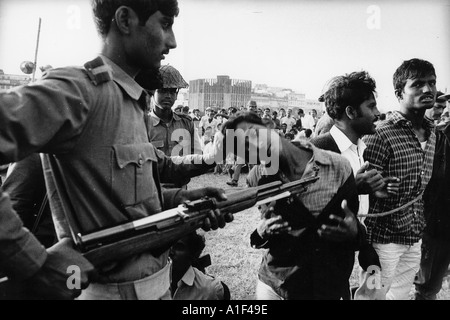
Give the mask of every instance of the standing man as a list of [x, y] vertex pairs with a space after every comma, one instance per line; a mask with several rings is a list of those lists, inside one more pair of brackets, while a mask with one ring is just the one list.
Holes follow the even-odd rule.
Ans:
[[214, 111], [211, 107], [207, 107], [205, 111], [205, 115], [201, 118], [199, 125], [199, 133], [202, 137], [204, 135], [207, 128], [210, 127], [211, 129], [211, 136], [215, 136], [214, 135], [217, 129], [218, 121], [218, 120], [214, 118]]
[[292, 116], [292, 109], [290, 108], [288, 108], [287, 114], [288, 115], [280, 119], [280, 123], [283, 124], [285, 123], [287, 127], [286, 131], [289, 132], [296, 123], [296, 119]]
[[257, 105], [256, 101], [250, 100], [249, 102], [248, 100], [247, 107], [247, 111], [251, 111], [252, 112], [257, 113], [258, 109], [257, 111]]
[[153, 98], [154, 107], [150, 114], [151, 124], [149, 131], [149, 139], [155, 147], [162, 151], [168, 156], [182, 156], [188, 154], [201, 154], [201, 148], [200, 141], [194, 130], [194, 124], [191, 118], [183, 113], [176, 113], [171, 110], [176, 100], [179, 89], [189, 87], [177, 69], [170, 65], [165, 65], [160, 68], [160, 72], [162, 79], [162, 83], [160, 88], [156, 88]]
[[446, 100], [444, 95], [441, 91], [437, 91], [436, 97], [436, 101], [434, 104], [432, 108], [426, 110], [425, 115], [426, 119], [433, 122], [435, 126], [439, 125], [441, 121], [441, 117], [443, 113], [446, 108]]
[[196, 109], [193, 110], [193, 115], [192, 119], [194, 123], [195, 128], [198, 130], [199, 125], [201, 118], [200, 114], [200, 110], [196, 108]]
[[[195, 129], [192, 119], [187, 114], [173, 112], [172, 108], [176, 100], [179, 89], [188, 87], [187, 83], [182, 77], [178, 70], [170, 65], [165, 65], [158, 69], [162, 80], [160, 86], [156, 89], [152, 99], [154, 106], [150, 114], [151, 123], [148, 130], [148, 134], [150, 142], [167, 156], [182, 156], [190, 154], [202, 154], [201, 144], [200, 139]], [[168, 184], [164, 184], [165, 188], [172, 187], [185, 188], [191, 179], [187, 178], [176, 183]]]
[[[18, 87], [0, 94], [0, 164], [16, 162], [35, 152], [47, 153], [44, 164], [46, 168], [45, 175], [47, 187], [51, 186], [66, 191], [68, 206], [72, 206], [79, 231], [82, 235], [150, 216], [190, 199], [194, 200], [208, 195], [224, 200], [222, 191], [213, 187], [187, 191], [179, 189], [160, 190], [160, 176], [171, 176], [176, 178], [184, 175], [184, 166], [176, 166], [148, 141], [148, 94], [133, 78], [142, 70], [159, 70], [162, 58], [177, 46], [172, 26], [179, 11], [177, 0], [157, 1], [153, 0], [139, 1], [119, 0], [115, 1], [93, 0], [92, 6], [96, 24], [103, 41], [100, 56], [81, 67], [71, 67], [52, 69], [32, 85]], [[80, 299], [170, 299], [170, 264], [168, 246], [155, 251], [144, 251], [98, 267], [96, 281], [91, 283], [81, 294]], [[72, 240], [68, 222], [61, 210], [61, 201], [67, 201], [49, 190], [49, 198], [58, 238], [69, 251]], [[203, 226], [206, 230], [224, 227], [226, 221], [231, 221], [232, 216], [222, 217], [218, 211], [211, 211]], [[3, 253], [16, 243], [15, 233], [0, 228], [0, 253], [3, 263]], [[83, 262], [82, 255], [75, 251], [72, 261], [61, 261], [60, 269]], [[11, 258], [7, 261], [9, 270], [17, 266], [17, 273], [21, 273], [19, 261]], [[47, 260], [40, 250], [38, 257], [34, 252], [29, 252], [41, 266]], [[52, 186], [49, 175], [52, 171], [63, 178]], [[3, 210], [8, 211], [8, 201], [2, 199]], [[9, 250], [9, 256], [14, 258], [14, 251]], [[23, 255], [18, 243], [17, 253]], [[84, 265], [90, 263], [84, 258]], [[85, 267], [80, 270], [85, 275]]]
[[304, 114], [304, 110], [300, 108], [297, 111], [298, 116], [297, 119], [296, 124], [295, 124], [299, 130], [303, 128], [303, 123], [302, 121], [305, 115]]
[[[311, 143], [323, 149], [339, 153], [350, 162], [355, 178], [359, 200], [359, 206], [358, 215], [367, 215], [369, 208], [369, 194], [377, 194], [384, 197], [398, 185], [397, 179], [389, 179], [385, 182], [382, 176], [376, 169], [370, 168], [368, 163], [364, 161], [363, 155], [366, 145], [361, 139], [364, 135], [375, 133], [375, 124], [380, 114], [377, 108], [377, 103], [375, 99], [376, 87], [375, 80], [365, 71], [351, 73], [337, 78], [323, 95], [328, 114], [335, 121], [330, 131], [312, 139]], [[366, 243], [364, 247], [360, 248], [359, 259], [361, 267], [365, 270], [372, 265], [380, 266], [377, 256], [370, 244]]]
[[[438, 293], [441, 289], [443, 279], [448, 272], [450, 261], [450, 181], [450, 122], [444, 125], [436, 127], [436, 149], [434, 159], [432, 176], [424, 194], [424, 203], [426, 223], [422, 241], [422, 252], [420, 268], [415, 281], [415, 300], [435, 300]], [[444, 95], [438, 91], [437, 102], [446, 101], [450, 101], [450, 94]]]
[[418, 59], [411, 59], [402, 63], [393, 74], [393, 82], [396, 96], [399, 102], [399, 111], [394, 111], [391, 117], [378, 123], [375, 134], [371, 135], [365, 135], [363, 139], [367, 147], [364, 153], [365, 160], [381, 168], [383, 176], [392, 176], [400, 179], [399, 193], [386, 198], [376, 198], [370, 195], [370, 203], [369, 214], [378, 216], [367, 217], [365, 221], [368, 231], [368, 239], [372, 243], [380, 258], [381, 266], [381, 281], [387, 292], [386, 299], [399, 300], [407, 300], [416, 274], [419, 270], [421, 255], [421, 240], [425, 222], [422, 194], [426, 187], [431, 177], [436, 138], [433, 128], [433, 124], [424, 117], [426, 110], [434, 106], [436, 91], [436, 75], [434, 67], [430, 62]]
[[309, 114], [304, 116], [302, 120], [303, 126], [303, 128], [307, 129], [311, 129], [313, 133], [315, 130], [315, 128], [317, 120], [317, 111], [314, 109], [312, 109], [309, 113]]
[[281, 124], [279, 119], [277, 118], [278, 114], [277, 111], [273, 111], [272, 114], [272, 121], [273, 121], [275, 125], [275, 129], [279, 130], [281, 128]]

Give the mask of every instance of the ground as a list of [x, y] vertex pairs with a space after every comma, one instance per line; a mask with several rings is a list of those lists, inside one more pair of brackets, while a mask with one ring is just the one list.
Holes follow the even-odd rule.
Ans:
[[[262, 255], [264, 251], [251, 248], [249, 240], [252, 233], [259, 219], [259, 211], [254, 207], [235, 214], [234, 221], [226, 226], [225, 228], [205, 233], [206, 242], [206, 246], [203, 254], [211, 254], [212, 265], [205, 270], [210, 274], [225, 282], [229, 286], [231, 293], [232, 300], [254, 300], [254, 295], [258, 269], [260, 264]], [[245, 187], [245, 183], [246, 173], [241, 174], [238, 187], [230, 187], [226, 183], [230, 178], [226, 175], [214, 175], [212, 172], [192, 179], [188, 186], [189, 189], [198, 188], [208, 186], [213, 186], [224, 189], [227, 192], [238, 192]], [[449, 279], [444, 281], [442, 290], [438, 295], [438, 300], [450, 300]], [[350, 280], [351, 285], [358, 285], [358, 275], [357, 260], [355, 260], [355, 267]], [[415, 290], [412, 288], [410, 296], [412, 298]]]

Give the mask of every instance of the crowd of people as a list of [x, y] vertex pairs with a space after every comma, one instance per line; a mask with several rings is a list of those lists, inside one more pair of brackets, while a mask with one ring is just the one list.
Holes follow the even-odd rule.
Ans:
[[[259, 205], [260, 217], [248, 241], [252, 248], [264, 250], [257, 276], [255, 298], [259, 300], [331, 300], [372, 299], [407, 300], [413, 287], [416, 299], [435, 299], [450, 264], [449, 227], [450, 183], [449, 168], [450, 142], [448, 114], [450, 95], [437, 90], [437, 72], [431, 62], [415, 58], [404, 61], [393, 73], [393, 91], [398, 101], [398, 110], [382, 114], [377, 106], [375, 80], [367, 71], [356, 71], [334, 77], [327, 82], [319, 99], [327, 110], [319, 117], [316, 109], [305, 115], [304, 110], [259, 108], [253, 99], [244, 107], [216, 110], [207, 107], [202, 118], [200, 110], [174, 105], [179, 89], [189, 86], [175, 67], [161, 64], [162, 57], [177, 46], [172, 26], [179, 13], [177, 0], [129, 2], [93, 0], [92, 5], [96, 24], [103, 41], [101, 54], [81, 67], [52, 68], [31, 85], [20, 86], [0, 93], [0, 164], [8, 171], [1, 187], [0, 206], [0, 274], [8, 278], [6, 289], [0, 285], [0, 298], [11, 298], [12, 291], [21, 298], [100, 300], [110, 299], [175, 300], [228, 300], [233, 296], [227, 284], [207, 273], [205, 267], [213, 262], [201, 256], [206, 239], [195, 230], [155, 249], [144, 249], [96, 266], [82, 255], [77, 244], [79, 237], [139, 220], [194, 200], [213, 198], [218, 202], [228, 200], [225, 191], [216, 187], [188, 188], [190, 178], [211, 172], [230, 175], [229, 185], [236, 188], [243, 166], [248, 167], [247, 188], [278, 181], [286, 183], [309, 177], [320, 177], [302, 192]], [[199, 227], [205, 232], [222, 228], [233, 221], [233, 214], [211, 209]], [[352, 288], [349, 282], [357, 257], [360, 274], [360, 286]], [[68, 267], [78, 266], [78, 285], [68, 286]]]

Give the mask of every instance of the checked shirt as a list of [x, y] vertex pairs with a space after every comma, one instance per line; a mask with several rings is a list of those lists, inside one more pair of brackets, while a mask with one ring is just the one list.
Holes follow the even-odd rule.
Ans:
[[[363, 139], [367, 146], [363, 156], [365, 160], [384, 168], [382, 174], [385, 177], [391, 176], [400, 178], [400, 185], [399, 192], [395, 195], [391, 195], [386, 199], [379, 199], [371, 196], [369, 214], [380, 213], [392, 210], [401, 206], [416, 198], [426, 187], [431, 177], [436, 138], [432, 123], [426, 120], [423, 125], [426, 131], [427, 142], [425, 149], [422, 149], [420, 142], [414, 132], [411, 123], [400, 113], [396, 111], [389, 119], [382, 122], [378, 125], [375, 134], [365, 136]], [[383, 243], [393, 243], [407, 245], [412, 245], [421, 239], [425, 223], [423, 202], [421, 198], [410, 206], [392, 214], [381, 217], [368, 217], [365, 221], [370, 242]]]

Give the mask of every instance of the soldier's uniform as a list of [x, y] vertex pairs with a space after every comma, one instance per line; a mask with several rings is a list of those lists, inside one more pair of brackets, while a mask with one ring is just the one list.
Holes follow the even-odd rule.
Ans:
[[[55, 154], [56, 165], [50, 164], [52, 171], [57, 172], [64, 178], [57, 189], [65, 189], [75, 214], [80, 233], [84, 234], [152, 215], [174, 206], [174, 197], [179, 190], [162, 190], [159, 180], [171, 175], [174, 180], [183, 177], [188, 169], [182, 167], [190, 165], [174, 165], [171, 160], [149, 143], [148, 132], [148, 96], [141, 86], [117, 65], [105, 56], [101, 56], [82, 67], [57, 68], [49, 71], [32, 85], [17, 87], [0, 94], [0, 164], [19, 161], [32, 153], [39, 152]], [[135, 297], [146, 299], [158, 299], [170, 296], [170, 265], [167, 251], [155, 253], [145, 252], [100, 269], [98, 281], [89, 285], [80, 298], [101, 299]], [[55, 225], [59, 239], [71, 236], [64, 216], [53, 199], [49, 198], [55, 220]], [[16, 261], [4, 259], [4, 263], [20, 268]], [[6, 239], [13, 239], [15, 234], [2, 233]], [[41, 261], [42, 249], [35, 260]], [[0, 253], [6, 250], [4, 245]]]

